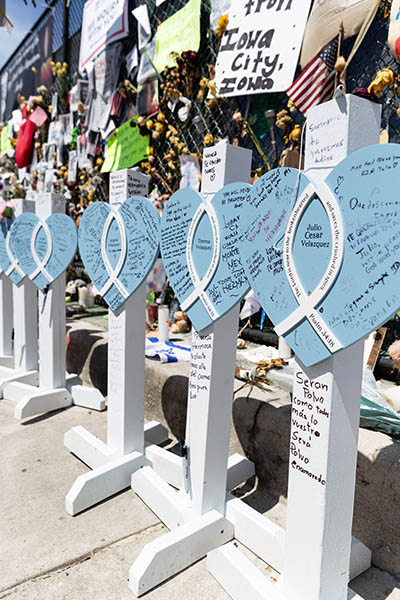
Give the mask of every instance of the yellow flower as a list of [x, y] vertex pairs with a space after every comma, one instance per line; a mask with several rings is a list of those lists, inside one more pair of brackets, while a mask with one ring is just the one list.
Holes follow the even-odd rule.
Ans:
[[384, 68], [378, 72], [375, 78], [370, 85], [368, 89], [368, 93], [373, 93], [379, 97], [382, 95], [386, 87], [393, 85], [394, 81], [394, 74], [391, 68]]
[[31, 69], [33, 73], [37, 73], [37, 68], [34, 66], [32, 66]]
[[207, 134], [204, 138], [204, 143], [206, 146], [210, 146], [214, 143], [214, 139], [212, 135], [211, 134]]

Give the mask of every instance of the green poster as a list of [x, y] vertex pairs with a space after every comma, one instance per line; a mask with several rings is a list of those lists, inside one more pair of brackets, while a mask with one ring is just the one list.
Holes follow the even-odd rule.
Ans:
[[101, 171], [106, 172], [114, 171], [126, 168], [130, 168], [148, 156], [148, 152], [149, 140], [148, 136], [140, 136], [139, 127], [131, 127], [131, 121], [137, 121], [137, 117], [128, 121], [118, 128], [116, 130], [113, 136], [108, 140], [107, 145], [106, 156]]
[[158, 26], [156, 37], [157, 45], [156, 49], [155, 66], [160, 73], [167, 66], [174, 66], [176, 61], [170, 56], [171, 52], [181, 53], [189, 50], [198, 51], [200, 44], [200, 26], [201, 0], [190, 0], [186, 5]]
[[0, 141], [0, 152], [2, 155], [6, 154], [12, 149], [12, 145], [9, 139], [11, 135], [11, 128], [9, 124], [5, 124], [1, 132]]

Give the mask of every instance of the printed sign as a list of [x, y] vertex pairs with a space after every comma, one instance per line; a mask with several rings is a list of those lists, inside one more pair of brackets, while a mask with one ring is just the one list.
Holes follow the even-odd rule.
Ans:
[[53, 214], [44, 221], [32, 213], [23, 213], [12, 224], [10, 230], [9, 245], [11, 253], [15, 258], [16, 263], [15, 268], [21, 271], [30, 278], [41, 291], [56, 280], [68, 267], [76, 252], [78, 235], [75, 223], [69, 216], [59, 213]]
[[197, 192], [190, 189], [180, 190], [171, 196], [163, 212], [161, 227], [161, 252], [166, 272], [183, 310], [187, 312], [197, 331], [201, 331], [230, 310], [248, 291], [249, 287], [242, 263], [239, 248], [240, 233], [239, 220], [243, 207], [249, 203], [250, 185], [245, 183], [234, 183], [226, 186], [219, 191], [210, 203]]
[[84, 6], [79, 63], [82, 72], [86, 65], [98, 55], [109, 42], [114, 42], [127, 36], [128, 34], [128, 5], [127, 0], [88, 0]]
[[292, 83], [296, 68], [305, 27], [312, 0], [233, 0], [229, 16], [229, 22], [221, 43], [216, 66], [216, 86], [221, 96], [231, 96], [284, 91]]
[[136, 125], [137, 117], [123, 124], [121, 127], [117, 128], [115, 134], [108, 140], [105, 160], [102, 167], [102, 172], [106, 172], [129, 168], [133, 166], [146, 157], [148, 153], [149, 137], [141, 135], [139, 129]]
[[156, 260], [159, 248], [160, 224], [160, 218], [157, 210], [149, 199], [141, 197], [132, 197], [121, 204], [117, 210], [107, 203], [97, 202], [90, 205], [86, 210], [81, 218], [79, 230], [79, 248], [82, 259], [89, 276], [101, 295], [113, 311], [117, 311], [145, 280]]
[[[306, 367], [315, 364], [366, 336], [388, 320], [400, 307], [400, 262], [398, 258], [400, 246], [400, 202], [396, 195], [396, 182], [400, 174], [400, 153], [397, 144], [371, 146], [350, 155], [339, 164], [317, 188], [305, 174], [301, 175], [297, 189], [298, 171], [287, 168], [274, 169], [262, 177], [253, 188], [248, 205], [242, 214], [241, 225], [243, 232], [241, 252], [247, 277], [260, 303], [275, 325], [276, 332], [283, 336]], [[294, 205], [293, 209], [288, 219], [289, 207]]]

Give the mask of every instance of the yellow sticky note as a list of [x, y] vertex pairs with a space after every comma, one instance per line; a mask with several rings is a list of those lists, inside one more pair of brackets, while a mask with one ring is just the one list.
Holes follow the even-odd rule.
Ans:
[[149, 140], [148, 136], [144, 136], [140, 135], [139, 126], [133, 127], [131, 125], [132, 120], [137, 121], [137, 117], [128, 121], [118, 128], [108, 142], [105, 159], [101, 171], [104, 172], [114, 171], [126, 168], [130, 168], [148, 156], [148, 152]]
[[175, 61], [171, 56], [171, 52], [181, 53], [189, 50], [198, 51], [200, 44], [200, 26], [201, 0], [190, 0], [186, 5], [158, 26], [156, 37], [157, 44], [156, 55], [154, 63], [159, 73], [167, 66], [171, 66], [175, 65]]

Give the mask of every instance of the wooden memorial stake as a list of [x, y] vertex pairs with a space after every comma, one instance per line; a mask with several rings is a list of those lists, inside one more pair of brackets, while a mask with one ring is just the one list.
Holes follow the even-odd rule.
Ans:
[[[124, 304], [118, 315], [109, 310], [108, 362], [108, 389], [107, 444], [80, 426], [74, 427], [65, 434], [64, 441], [65, 446], [88, 465], [92, 470], [78, 477], [67, 494], [66, 499], [66, 509], [69, 514], [75, 515], [122, 490], [129, 487], [132, 473], [145, 464], [150, 464], [145, 455], [145, 440], [150, 450], [153, 444], [160, 444], [168, 439], [168, 433], [165, 427], [155, 421], [144, 424], [145, 345], [145, 306], [146, 282], [144, 282]], [[143, 183], [144, 174], [139, 173], [140, 179], [136, 178], [137, 173], [130, 169], [111, 173], [110, 202], [116, 208], [130, 196], [128, 190], [137, 190], [135, 180], [143, 196], [148, 194], [149, 178]], [[145, 189], [139, 187], [146, 183]]]
[[[277, 585], [269, 581], [231, 543], [210, 553], [207, 567], [234, 600], [268, 600], [339, 600], [361, 598], [348, 589], [349, 580], [370, 566], [370, 551], [361, 543], [351, 538], [360, 407], [363, 352], [363, 341], [360, 341], [308, 369], [295, 359], [293, 397], [302, 400], [308, 432], [302, 435], [305, 445], [299, 445], [299, 429], [292, 421], [287, 524], [285, 540], [285, 557], [283, 574]], [[351, 95], [346, 95], [310, 109], [307, 116], [306, 170], [316, 184], [324, 180], [333, 168], [349, 154], [361, 148], [378, 142], [380, 127], [380, 106]], [[308, 400], [313, 393], [319, 396], [319, 413]], [[318, 419], [318, 428], [313, 425]]]
[[[234, 455], [228, 460], [235, 364], [239, 315], [239, 304], [199, 334], [193, 327], [192, 344], [192, 358], [189, 385], [186, 437], [187, 459], [184, 463], [185, 477], [181, 494], [169, 487], [153, 469], [145, 467], [132, 475], [132, 488], [172, 531], [147, 545], [131, 567], [129, 586], [136, 595], [141, 595], [206, 555], [208, 551], [221, 545], [234, 537], [234, 526], [226, 517], [227, 491], [254, 475], [254, 464], [239, 455]], [[238, 181], [245, 182], [250, 180], [251, 151], [223, 143], [204, 151], [203, 165], [202, 192], [209, 202], [224, 185]], [[174, 487], [182, 487], [181, 481]]]
[[0, 273], [0, 367], [13, 368], [14, 363], [12, 337], [13, 321], [13, 306], [12, 295], [13, 297], [12, 283], [4, 273]]
[[[12, 308], [11, 314], [2, 313], [1, 319], [12, 317], [9, 325], [14, 328], [14, 344], [12, 365], [8, 368], [2, 363], [0, 370], [0, 392], [2, 396], [4, 386], [13, 381], [18, 381], [38, 386], [39, 377], [38, 368], [38, 346], [37, 323], [37, 288], [26, 276], [19, 285], [13, 285], [9, 278], [3, 273], [1, 281], [10, 281], [12, 294], [10, 299]], [[14, 215], [16, 217], [25, 212], [34, 212], [35, 204], [33, 200], [19, 199], [13, 199]], [[7, 308], [2, 305], [3, 310]]]
[[[65, 275], [61, 275], [58, 279], [51, 284], [47, 293], [39, 292], [39, 338], [40, 344], [39, 387], [25, 382], [14, 381], [5, 385], [3, 391], [4, 397], [17, 402], [15, 409], [15, 418], [21, 419], [49, 412], [75, 404], [98, 410], [104, 410], [104, 401], [102, 397], [98, 398], [97, 390], [80, 386], [81, 380], [76, 374], [66, 374], [65, 308]], [[52, 214], [65, 212], [65, 201], [63, 197], [55, 194], [47, 193], [38, 196], [36, 203], [36, 213], [38, 217], [44, 220]]]

